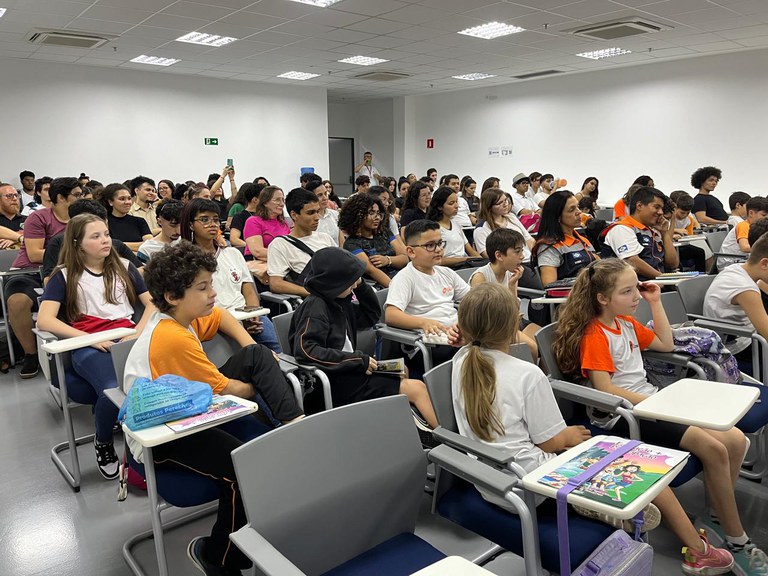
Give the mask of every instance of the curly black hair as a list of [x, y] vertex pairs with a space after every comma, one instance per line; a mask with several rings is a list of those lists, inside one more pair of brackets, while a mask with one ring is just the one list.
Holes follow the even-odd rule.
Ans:
[[697, 169], [691, 176], [691, 183], [692, 187], [698, 190], [702, 187], [705, 181], [712, 176], [716, 176], [718, 180], [722, 179], [722, 173], [720, 169], [712, 166], [708, 166]]
[[379, 226], [373, 233], [380, 234], [389, 223], [384, 217], [387, 213], [382, 203], [379, 199], [364, 193], [359, 193], [350, 197], [343, 205], [339, 213], [338, 224], [340, 229], [350, 236], [359, 236], [361, 227], [363, 222], [367, 216], [369, 210], [374, 206], [378, 206], [382, 216], [379, 222]]
[[217, 264], [214, 254], [207, 253], [197, 246], [187, 241], [181, 241], [177, 244], [167, 247], [154, 254], [150, 260], [144, 267], [144, 281], [154, 304], [159, 311], [168, 313], [173, 307], [166, 299], [166, 294], [170, 294], [174, 298], [183, 298], [187, 289], [191, 287], [200, 271], [215, 272]]

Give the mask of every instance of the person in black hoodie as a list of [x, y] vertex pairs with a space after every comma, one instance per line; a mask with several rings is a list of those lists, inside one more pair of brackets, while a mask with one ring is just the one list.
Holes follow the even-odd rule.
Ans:
[[[356, 349], [357, 331], [373, 327], [380, 319], [381, 309], [373, 289], [361, 280], [366, 268], [363, 262], [343, 249], [329, 247], [316, 251], [308, 265], [305, 286], [309, 294], [293, 315], [289, 335], [293, 354], [299, 362], [319, 367], [327, 374], [331, 383], [331, 390], [334, 407], [365, 400], [403, 393], [414, 407], [415, 421], [424, 429], [424, 424], [434, 428], [437, 422], [425, 384], [419, 380], [376, 372], [377, 361], [372, 357]], [[353, 303], [353, 294], [357, 302]]]

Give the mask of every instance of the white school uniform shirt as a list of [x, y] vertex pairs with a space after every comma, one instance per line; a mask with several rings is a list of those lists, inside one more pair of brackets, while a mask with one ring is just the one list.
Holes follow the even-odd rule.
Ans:
[[536, 204], [537, 208], [539, 208], [539, 203], [541, 202], [545, 202], [550, 195], [549, 193], [543, 191], [543, 189], [538, 190], [540, 191], [534, 194], [533, 199]]
[[470, 290], [469, 286], [452, 269], [441, 266], [435, 266], [432, 274], [426, 274], [417, 270], [410, 261], [409, 264], [394, 276], [391, 280], [385, 306], [391, 305], [410, 315], [435, 320], [446, 326], [451, 326], [457, 322], [458, 316], [454, 303], [460, 301]]
[[[517, 231], [521, 233], [524, 239], [523, 254], [523, 262], [529, 262], [531, 257], [531, 252], [526, 243], [533, 238], [519, 220], [516, 215], [510, 213], [506, 215], [507, 224], [506, 227]], [[483, 253], [486, 249], [486, 241], [488, 236], [492, 230], [486, 221], [481, 227], [475, 229], [473, 237], [475, 248], [478, 253]]]
[[472, 223], [470, 219], [470, 211], [468, 203], [461, 195], [457, 195], [458, 207], [458, 212], [452, 219], [452, 223], [460, 227], [473, 227]]
[[[452, 385], [453, 406], [459, 433], [488, 445], [515, 452], [515, 460], [526, 472], [530, 472], [552, 458], [554, 454], [545, 452], [535, 445], [548, 441], [566, 428], [548, 379], [537, 366], [496, 350], [482, 349], [482, 353], [493, 362], [496, 373], [496, 393], [494, 401], [494, 409], [505, 431], [500, 437], [490, 442], [479, 439], [469, 426], [461, 385], [461, 372], [470, 347], [465, 345], [453, 358]], [[509, 509], [508, 503], [480, 490], [483, 498]], [[541, 497], [537, 503], [545, 498]]]
[[329, 208], [328, 208], [325, 213], [320, 219], [316, 232], [324, 233], [331, 237], [334, 241], [334, 245], [338, 246], [339, 229], [338, 224], [338, 212]]
[[[703, 312], [705, 316], [726, 321], [753, 330], [753, 325], [742, 308], [732, 300], [741, 293], [750, 291], [760, 294], [760, 290], [757, 284], [747, 273], [741, 264], [728, 266], [715, 277], [706, 294], [704, 300]], [[751, 343], [751, 339], [746, 337], [740, 337], [735, 340], [727, 343], [727, 348], [735, 354], [748, 348]]]
[[512, 210], [515, 215], [519, 214], [521, 210], [530, 210], [534, 212], [540, 209], [535, 200], [534, 199], [534, 195], [530, 189], [522, 196], [516, 191], [511, 194], [513, 198], [513, 203]]
[[446, 243], [443, 253], [444, 257], [466, 257], [465, 245], [467, 241], [462, 229], [452, 219], [451, 224], [451, 229], [447, 229], [440, 226], [441, 237]]
[[728, 219], [727, 220], [727, 224], [732, 227], [735, 227], [736, 225], [744, 220], [742, 217], [734, 215], [729, 215]]
[[217, 306], [230, 310], [244, 306], [246, 302], [242, 292], [243, 283], [253, 283], [253, 277], [242, 254], [236, 247], [218, 248], [216, 255], [217, 268], [213, 275], [212, 284], [217, 294], [215, 301]]
[[[291, 271], [296, 274], [300, 274], [312, 256], [294, 246], [291, 242], [278, 236], [269, 244], [267, 258], [267, 272], [269, 276], [277, 276], [283, 278]], [[333, 247], [338, 244], [332, 237], [325, 233], [319, 232], [313, 232], [312, 234], [298, 239], [314, 252], [326, 247]]]

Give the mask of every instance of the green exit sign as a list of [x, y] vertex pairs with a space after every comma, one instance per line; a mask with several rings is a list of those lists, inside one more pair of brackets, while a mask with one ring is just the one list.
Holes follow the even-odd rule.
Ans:
[[205, 138], [204, 141], [205, 145], [207, 145], [218, 146], [219, 142], [218, 143], [218, 138]]

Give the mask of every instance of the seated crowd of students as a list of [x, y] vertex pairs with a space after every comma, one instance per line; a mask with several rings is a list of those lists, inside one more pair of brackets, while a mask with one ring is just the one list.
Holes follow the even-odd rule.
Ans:
[[[118, 459], [112, 438], [117, 412], [103, 390], [123, 384], [127, 391], [136, 378], [174, 374], [210, 384], [214, 392], [258, 399], [266, 415], [239, 419], [154, 449], [158, 466], [182, 467], [216, 479], [220, 487], [219, 517], [210, 535], [190, 542], [189, 557], [206, 574], [240, 574], [251, 562], [229, 542], [229, 533], [246, 523], [229, 452], [266, 430], [304, 417], [274, 354], [283, 351], [269, 317], [237, 322], [229, 311], [260, 306], [259, 293], [267, 290], [303, 299], [291, 321], [288, 353], [328, 373], [334, 406], [401, 393], [410, 399], [417, 425], [428, 432], [438, 424], [422, 377], [423, 365], [419, 353], [407, 354], [405, 375], [377, 373], [377, 359], [358, 348], [358, 331], [373, 328], [383, 317], [387, 325], [444, 338], [430, 349], [434, 366], [452, 359], [454, 407], [461, 434], [518, 452], [516, 460], [527, 472], [591, 436], [584, 426], [566, 426], [542, 369], [507, 354], [512, 343], [525, 343], [537, 362], [536, 330], [550, 321], [547, 310], [529, 305], [526, 319], [521, 312], [519, 288], [538, 289], [569, 278], [574, 286], [560, 313], [553, 348], [560, 370], [571, 378], [636, 403], [657, 391], [647, 380], [640, 355], [641, 350], [672, 351], [672, 334], [654, 278], [681, 267], [708, 271], [715, 257], [705, 244], [677, 242], [706, 224], [733, 224], [721, 251], [746, 256], [733, 262], [722, 259], [705, 301], [705, 315], [750, 327], [768, 339], [768, 217], [768, 200], [739, 192], [730, 196], [731, 218], [711, 193], [723, 175], [716, 167], [699, 168], [690, 178], [696, 197], [679, 190], [666, 197], [648, 176], [640, 176], [614, 208], [618, 220], [600, 223], [596, 217], [599, 179], [588, 177], [577, 194], [561, 189], [552, 174], [515, 175], [512, 194], [501, 189], [499, 178], [487, 177], [478, 193], [475, 179], [430, 171], [424, 179], [378, 177], [381, 187], [359, 176], [355, 193], [344, 201], [335, 194], [331, 183], [309, 173], [288, 194], [261, 176], [237, 189], [231, 165], [202, 183], [181, 184], [139, 176], [128, 182], [88, 187], [87, 176], [39, 179], [22, 172], [23, 191], [0, 183], [0, 246], [20, 249], [13, 267], [43, 272], [12, 277], [5, 286], [10, 325], [24, 354], [20, 375], [30, 379], [39, 371], [32, 313], [39, 308], [36, 327], [64, 338], [134, 326], [138, 332], [126, 365], [125, 383], [116, 383], [107, 341], [72, 353], [72, 391], [94, 405], [96, 465], [106, 479], [118, 476]], [[768, 574], [768, 559], [744, 532], [733, 491], [748, 444], [738, 427], [722, 433], [691, 426], [641, 421], [641, 437], [646, 442], [689, 451], [702, 459], [709, 510], [694, 526], [669, 488], [654, 500], [664, 520], [686, 547], [682, 569], [687, 574]], [[200, 346], [221, 332], [242, 347], [222, 367], [215, 367]], [[630, 432], [612, 415], [592, 413], [592, 424], [620, 436]], [[651, 331], [631, 317], [641, 299], [648, 301], [655, 325]], [[745, 371], [750, 369], [750, 341], [727, 343]], [[135, 460], [142, 461], [141, 447], [127, 439]], [[388, 289], [383, 309], [374, 292]], [[222, 187], [229, 178], [231, 195], [227, 201]], [[471, 267], [467, 282], [456, 272]]]

